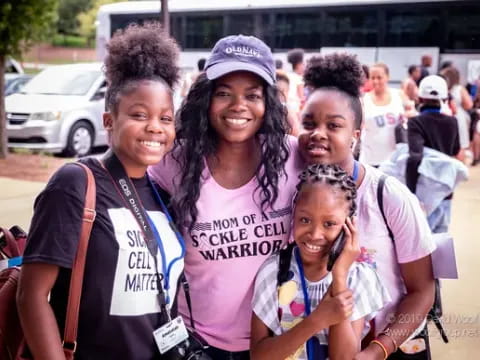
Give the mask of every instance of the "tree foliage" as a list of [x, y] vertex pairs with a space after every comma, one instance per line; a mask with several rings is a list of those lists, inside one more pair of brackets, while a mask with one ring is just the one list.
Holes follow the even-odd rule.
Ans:
[[79, 34], [87, 38], [87, 42], [91, 45], [95, 38], [95, 34], [96, 28], [95, 24], [98, 11], [101, 6], [107, 4], [124, 1], [126, 0], [92, 0], [90, 9], [86, 11], [79, 14], [77, 18], [80, 24], [79, 30]]
[[77, 18], [79, 14], [83, 12], [88, 10], [91, 6], [93, 0], [59, 0], [58, 13], [57, 32], [61, 34], [69, 34], [71, 35], [78, 34], [78, 29], [80, 24]]
[[6, 157], [7, 151], [6, 121], [5, 116], [4, 93], [4, 77], [5, 63], [7, 56], [18, 56], [36, 42], [45, 38], [52, 34], [53, 25], [56, 21], [58, 0], [1, 0], [0, 3], [0, 158]]
[[0, 0], [0, 55], [5, 55], [19, 56], [23, 50], [28, 49], [34, 42], [47, 38], [53, 34], [53, 25], [57, 18], [57, 10], [58, 0]]

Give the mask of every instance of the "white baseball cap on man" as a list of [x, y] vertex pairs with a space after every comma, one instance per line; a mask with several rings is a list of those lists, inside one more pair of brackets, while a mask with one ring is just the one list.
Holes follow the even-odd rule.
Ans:
[[430, 75], [424, 78], [423, 78], [419, 85], [419, 97], [424, 99], [428, 99], [437, 100], [441, 101], [448, 98], [448, 87], [446, 81], [442, 77], [435, 75]]

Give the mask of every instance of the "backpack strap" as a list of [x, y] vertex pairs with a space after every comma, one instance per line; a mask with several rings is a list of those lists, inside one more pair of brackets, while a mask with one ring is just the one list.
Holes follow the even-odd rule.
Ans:
[[279, 251], [279, 268], [277, 276], [277, 286], [280, 286], [288, 280], [288, 271], [289, 271], [292, 254], [295, 243], [292, 243], [287, 245], [287, 247]]
[[377, 199], [382, 216], [390, 238], [391, 238], [392, 242], [395, 243], [394, 236], [392, 231], [388, 224], [384, 210], [383, 203], [383, 192], [385, 183], [387, 176], [383, 174], [380, 178], [378, 183], [377, 190]]
[[78, 247], [71, 274], [65, 325], [63, 345], [64, 352], [71, 354], [72, 358], [76, 348], [79, 309], [87, 251], [90, 235], [96, 215], [95, 206], [96, 208], [96, 189], [95, 180], [92, 171], [85, 165], [79, 162], [73, 163], [81, 167], [85, 170], [87, 178], [87, 182], [84, 207], [80, 236]]

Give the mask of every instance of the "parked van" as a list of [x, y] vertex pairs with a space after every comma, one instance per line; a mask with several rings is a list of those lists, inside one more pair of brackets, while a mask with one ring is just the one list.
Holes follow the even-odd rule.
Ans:
[[107, 135], [103, 125], [102, 115], [105, 107], [104, 99], [106, 88], [106, 83], [102, 70], [102, 63], [83, 63], [76, 64], [52, 66], [45, 69], [30, 80], [20, 92], [6, 97], [5, 103], [7, 126], [8, 146], [12, 148], [24, 148], [81, 157], [87, 155], [94, 146], [107, 145]]

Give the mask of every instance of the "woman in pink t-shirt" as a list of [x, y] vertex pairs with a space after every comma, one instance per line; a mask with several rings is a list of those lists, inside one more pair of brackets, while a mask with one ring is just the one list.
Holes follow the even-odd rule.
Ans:
[[150, 175], [172, 194], [178, 222], [186, 239], [185, 274], [190, 286], [192, 309], [191, 315], [183, 291], [179, 293], [178, 309], [187, 324], [194, 328], [210, 345], [209, 354], [215, 359], [249, 359], [251, 304], [255, 275], [264, 261], [287, 241], [290, 224], [292, 198], [297, 180], [295, 175], [301, 170], [296, 139], [286, 135], [288, 129], [285, 110], [279, 100], [276, 87], [274, 62], [270, 49], [258, 38], [239, 35], [226, 37], [217, 42], [206, 64], [205, 73], [198, 76], [178, 114], [177, 142], [171, 156], [149, 170]]
[[304, 159], [310, 164], [337, 164], [347, 171], [355, 180], [357, 187], [358, 225], [359, 240], [361, 248], [361, 260], [372, 264], [376, 269], [383, 284], [389, 291], [392, 301], [376, 316], [374, 325], [376, 338], [354, 359], [383, 359], [395, 352], [402, 343], [421, 326], [433, 303], [434, 295], [434, 282], [432, 271], [430, 254], [435, 248], [425, 217], [416, 198], [404, 185], [390, 177], [386, 179], [383, 195], [383, 207], [388, 225], [393, 233], [394, 242], [390, 238], [376, 198], [379, 180], [383, 174], [373, 167], [355, 162], [352, 151], [359, 137], [363, 116], [359, 90], [363, 76], [361, 66], [354, 56], [345, 54], [333, 54], [323, 57], [313, 57], [309, 62], [304, 76], [306, 85], [312, 90], [303, 111], [301, 120], [302, 130], [299, 135], [299, 148]]

